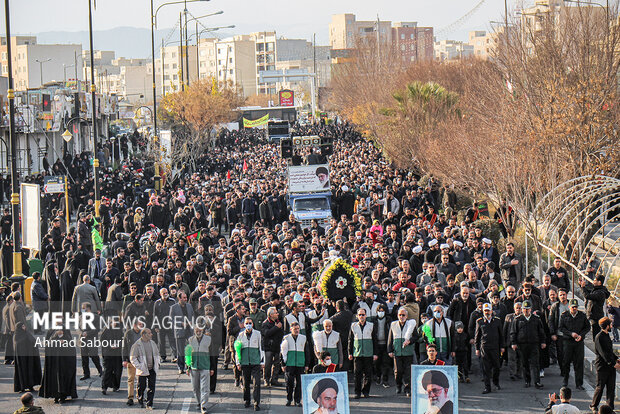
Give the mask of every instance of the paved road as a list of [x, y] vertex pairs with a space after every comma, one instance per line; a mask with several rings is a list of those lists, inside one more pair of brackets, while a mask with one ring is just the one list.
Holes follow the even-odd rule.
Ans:
[[[524, 389], [522, 382], [510, 382], [503, 367], [501, 376], [502, 390], [488, 395], [481, 395], [483, 386], [478, 375], [472, 375], [472, 384], [461, 384], [459, 394], [459, 413], [515, 413], [520, 414], [543, 413], [548, 400], [548, 394], [558, 390], [561, 383], [558, 366], [549, 367], [543, 380], [546, 389], [540, 390], [533, 388]], [[61, 414], [77, 413], [84, 414], [102, 414], [142, 412], [140, 408], [126, 406], [126, 378], [123, 377], [123, 388], [117, 393], [109, 392], [107, 396], [101, 395], [100, 380], [97, 376], [87, 381], [78, 381], [78, 401], [61, 405], [54, 404], [52, 400], [37, 399], [36, 404], [42, 406], [46, 413]], [[177, 375], [176, 366], [168, 362], [163, 365], [158, 378], [155, 399], [154, 413], [194, 413], [199, 411], [193, 399], [188, 377]], [[410, 400], [403, 396], [396, 396], [394, 387], [386, 389], [373, 384], [371, 391], [371, 398], [351, 402], [351, 414], [410, 413]], [[218, 392], [211, 399], [213, 413], [245, 413], [253, 412], [243, 407], [241, 389], [233, 387], [232, 372], [220, 370]], [[0, 365], [0, 413], [11, 413], [20, 406], [17, 393], [13, 393], [13, 366]], [[278, 414], [282, 413], [301, 414], [303, 409], [284, 406], [286, 401], [284, 388], [262, 389], [262, 412]], [[591, 398], [591, 388], [586, 384], [590, 391], [577, 391], [573, 402], [584, 412], [588, 412], [588, 405]], [[77, 369], [79, 379], [81, 372], [81, 365]]]

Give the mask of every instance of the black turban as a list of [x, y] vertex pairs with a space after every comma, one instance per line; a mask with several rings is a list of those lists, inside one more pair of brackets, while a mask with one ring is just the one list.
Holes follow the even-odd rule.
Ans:
[[424, 389], [426, 389], [429, 384], [434, 384], [446, 389], [449, 388], [449, 381], [447, 377], [443, 372], [436, 370], [428, 370], [423, 376], [421, 382]]
[[338, 393], [339, 389], [337, 382], [331, 378], [323, 378], [317, 382], [312, 391], [312, 399], [318, 403], [318, 399], [321, 394], [326, 390], [332, 388]]

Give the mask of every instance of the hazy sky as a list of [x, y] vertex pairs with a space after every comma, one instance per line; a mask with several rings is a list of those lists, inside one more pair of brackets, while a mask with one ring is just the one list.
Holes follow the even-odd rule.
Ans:
[[[188, 4], [188, 9], [195, 17], [220, 10], [225, 14], [203, 20], [208, 27], [235, 24], [234, 32], [241, 33], [275, 29], [279, 35], [294, 38], [309, 38], [316, 32], [318, 44], [328, 44], [328, 26], [332, 14], [349, 12], [357, 15], [358, 20], [375, 20], [378, 14], [381, 20], [404, 21], [417, 21], [419, 25], [435, 27], [436, 31], [451, 24], [476, 6], [481, 0], [310, 0], [213, 0]], [[11, 0], [12, 33], [24, 34], [51, 31], [76, 31], [87, 30], [87, 0]], [[93, 24], [95, 29], [108, 29], [120, 26], [149, 27], [150, 0], [96, 0]], [[442, 37], [461, 38], [470, 30], [489, 29], [489, 20], [501, 20], [505, 3], [500, 0], [486, 0], [483, 6], [460, 27]], [[159, 28], [173, 27], [183, 4], [164, 6], [158, 14]], [[2, 19], [4, 23], [4, 7], [0, 6]], [[156, 0], [155, 7], [166, 1]], [[0, 33], [4, 34], [4, 24], [1, 23]]]

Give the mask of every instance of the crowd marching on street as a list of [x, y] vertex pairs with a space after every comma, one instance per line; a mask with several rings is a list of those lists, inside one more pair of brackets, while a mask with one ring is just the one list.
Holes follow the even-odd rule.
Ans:
[[[304, 229], [287, 208], [287, 161], [280, 156], [279, 147], [253, 130], [222, 132], [192, 170], [186, 165], [176, 179], [167, 179], [159, 193], [152, 189], [154, 167], [140, 160], [139, 154], [116, 154], [126, 161], [115, 172], [106, 163], [106, 154], [102, 152], [100, 219], [96, 218], [93, 183], [86, 154], [47, 165], [48, 173], [69, 171], [74, 180], [69, 192], [69, 208], [78, 221], [67, 233], [64, 194], [45, 195], [42, 202], [42, 272], [32, 272], [32, 313], [41, 314], [48, 311], [89, 315], [94, 319], [121, 317], [102, 329], [34, 329], [20, 284], [8, 282], [12, 272], [11, 216], [7, 209], [0, 221], [2, 244], [0, 250], [2, 347], [6, 364], [15, 364], [14, 391], [22, 393], [24, 407], [33, 407], [33, 395], [63, 403], [79, 397], [76, 384], [91, 377], [93, 367], [102, 378], [102, 394], [127, 389], [127, 404], [151, 408], [157, 404], [157, 375], [162, 364], [176, 364], [179, 374], [187, 374], [202, 413], [209, 411], [209, 397], [218, 387], [218, 370], [234, 370], [235, 386], [242, 388], [244, 406], [260, 411], [262, 387], [286, 387], [287, 406], [302, 406], [301, 374], [348, 371], [353, 382], [352, 399], [369, 398], [373, 387], [391, 388], [404, 398], [412, 392], [410, 364], [458, 366], [459, 381], [470, 383], [474, 372], [482, 378], [480, 393], [501, 393], [503, 381], [521, 381], [524, 387], [543, 388], [545, 368], [558, 363], [565, 387], [557, 398], [554, 394], [548, 412], [570, 403], [571, 388], [584, 389], [584, 339], [595, 341], [598, 381], [591, 407], [596, 413], [604, 391], [606, 405], [614, 407], [616, 371], [620, 366], [611, 345], [618, 340], [619, 310], [596, 271], [598, 264], [593, 256], [585, 265], [595, 283], [581, 279], [576, 287], [585, 300], [585, 313], [573, 297], [569, 273], [558, 258], [539, 280], [527, 272], [524, 259], [508, 241], [499, 252], [497, 239], [480, 227], [478, 207], [469, 208], [462, 219], [457, 218], [456, 195], [431, 177], [424, 181], [413, 171], [396, 168], [383, 158], [380, 151], [345, 122], [328, 125], [296, 126], [298, 133], [335, 137], [334, 153], [329, 157], [333, 219], [325, 228], [316, 221]], [[316, 284], [323, 265], [332, 257], [343, 257], [361, 276], [363, 292], [354, 303], [324, 298]], [[493, 219], [501, 224], [500, 238], [508, 235], [514, 212], [504, 204]], [[76, 348], [62, 344], [77, 335], [81, 340]], [[42, 183], [43, 175], [28, 177], [28, 181]], [[299, 163], [316, 154], [300, 153]], [[172, 326], [158, 323], [167, 317], [173, 318]], [[50, 340], [41, 348], [36, 345], [40, 337]], [[78, 352], [81, 359], [81, 376], [77, 364]], [[571, 371], [576, 383], [568, 384]], [[128, 382], [120, 382], [125, 370]]]

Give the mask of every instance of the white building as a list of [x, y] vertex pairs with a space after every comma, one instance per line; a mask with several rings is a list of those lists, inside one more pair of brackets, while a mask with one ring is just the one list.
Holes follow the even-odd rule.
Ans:
[[[37, 44], [36, 36], [16, 36], [11, 38], [12, 48], [14, 86], [15, 90], [23, 90], [37, 88], [46, 83], [54, 81], [63, 81], [67, 78], [75, 78], [75, 63], [80, 69], [82, 64], [82, 45], [74, 44]], [[6, 37], [1, 37], [0, 42], [2, 76], [8, 76], [8, 67], [6, 45]], [[78, 71], [79, 78], [82, 71]]]
[[474, 55], [474, 46], [470, 44], [464, 42], [452, 40], [443, 40], [441, 41], [435, 42], [434, 51], [435, 55], [435, 59], [440, 61], [458, 59]]

